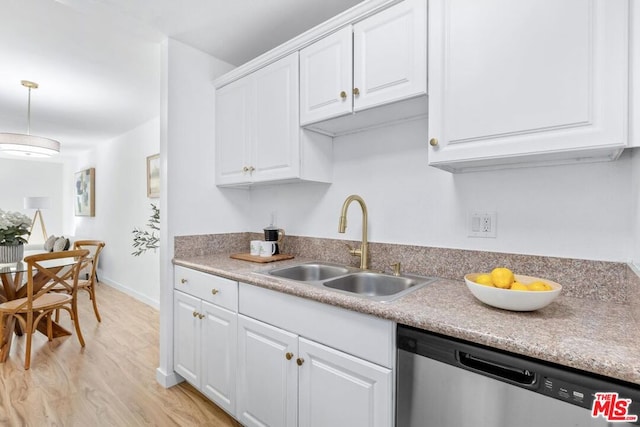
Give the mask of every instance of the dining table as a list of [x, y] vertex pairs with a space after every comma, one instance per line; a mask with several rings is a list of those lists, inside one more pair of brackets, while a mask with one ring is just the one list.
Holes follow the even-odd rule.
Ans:
[[[26, 297], [27, 291], [27, 271], [28, 267], [24, 259], [29, 256], [44, 253], [42, 250], [37, 251], [25, 251], [22, 260], [14, 263], [10, 263], [0, 264], [0, 278], [2, 282], [2, 287], [0, 290], [0, 303]], [[20, 336], [23, 332], [20, 325], [13, 316], [6, 316], [0, 327], [3, 327], [2, 341], [0, 344], [0, 363], [4, 363], [7, 359], [9, 355], [14, 334]], [[53, 273], [57, 273], [64, 268], [75, 263], [76, 259], [72, 257], [67, 257], [38, 262], [45, 267]], [[49, 280], [48, 277], [34, 269], [33, 284], [34, 282], [34, 293], [38, 292]], [[54, 338], [70, 335], [72, 333], [55, 322], [52, 322]], [[46, 322], [40, 322], [37, 328], [39, 332], [47, 335], [46, 326]]]

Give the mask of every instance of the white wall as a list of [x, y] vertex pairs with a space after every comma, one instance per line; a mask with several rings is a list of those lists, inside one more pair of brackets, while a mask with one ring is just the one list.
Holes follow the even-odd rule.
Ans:
[[[0, 158], [0, 183], [2, 183], [2, 191], [0, 191], [0, 209], [7, 211], [19, 211], [33, 218], [34, 210], [24, 210], [23, 199], [27, 196], [45, 196], [51, 198], [51, 208], [42, 211], [45, 223], [46, 230], [48, 234], [60, 235], [64, 233], [63, 228], [63, 209], [65, 202], [63, 195], [63, 176], [64, 164], [57, 162], [53, 162], [4, 158]], [[33, 236], [30, 241], [32, 243], [40, 243], [44, 240], [38, 225]]]
[[240, 231], [246, 230], [246, 220], [244, 216], [249, 204], [248, 192], [225, 192], [216, 187], [213, 167], [215, 163], [214, 128], [215, 105], [213, 79], [231, 70], [233, 66], [174, 40], [169, 39], [162, 43], [161, 124], [161, 157], [163, 174], [162, 178], [161, 211], [166, 213], [161, 219], [161, 266], [160, 277], [162, 290], [160, 304], [162, 315], [160, 327], [160, 361], [157, 373], [157, 380], [166, 387], [175, 384], [179, 379], [173, 372], [173, 295], [173, 268], [172, 264], [174, 236]]
[[65, 185], [72, 188], [74, 180], [73, 173], [91, 167], [95, 167], [95, 217], [74, 217], [75, 227], [73, 234], [78, 238], [89, 238], [102, 240], [107, 243], [101, 255], [99, 276], [100, 280], [119, 288], [143, 301], [155, 306], [159, 306], [160, 285], [159, 270], [159, 252], [148, 251], [140, 256], [132, 256], [132, 231], [134, 227], [144, 228], [152, 212], [150, 203], [159, 204], [159, 199], [147, 199], [146, 178], [146, 157], [158, 153], [160, 149], [160, 120], [156, 118], [114, 139], [98, 145], [96, 149], [79, 160], [74, 170], [67, 176]]
[[168, 228], [171, 236], [202, 234], [244, 230], [247, 226], [242, 216], [248, 202], [248, 192], [225, 192], [215, 186], [214, 168], [215, 160], [215, 129], [214, 125], [215, 105], [213, 79], [231, 70], [233, 66], [174, 40], [168, 40], [167, 87], [167, 147], [168, 211]]
[[[356, 193], [363, 197], [369, 208], [369, 241], [591, 259], [618, 261], [631, 260], [632, 236], [631, 153], [624, 153], [618, 161], [612, 162], [474, 173], [455, 175], [427, 166], [427, 123], [425, 119], [334, 139], [334, 180], [332, 185], [296, 184], [252, 189], [249, 231], [258, 231], [269, 223], [269, 211], [278, 210], [278, 224], [290, 234], [319, 237], [360, 239], [360, 214], [357, 204], [350, 207], [347, 234], [337, 234], [338, 219], [343, 201], [349, 194]], [[473, 209], [497, 212], [497, 239], [467, 238], [467, 214]]]
[[632, 150], [631, 157], [632, 166], [631, 185], [631, 193], [630, 198], [632, 202], [632, 207], [631, 211], [632, 219], [632, 225], [631, 234], [633, 237], [633, 245], [631, 258], [636, 265], [640, 267], [640, 149], [637, 148]]

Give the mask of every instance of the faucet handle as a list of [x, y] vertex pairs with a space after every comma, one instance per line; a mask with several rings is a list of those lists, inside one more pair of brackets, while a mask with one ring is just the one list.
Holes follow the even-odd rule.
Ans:
[[401, 262], [397, 262], [389, 266], [392, 268], [394, 277], [395, 276], [400, 276], [401, 270]]
[[348, 249], [350, 254], [353, 256], [361, 256], [361, 248], [354, 248], [348, 244], [345, 244], [345, 245]]

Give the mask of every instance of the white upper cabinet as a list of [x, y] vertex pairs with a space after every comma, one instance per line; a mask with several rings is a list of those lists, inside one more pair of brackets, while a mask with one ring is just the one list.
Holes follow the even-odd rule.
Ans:
[[250, 182], [248, 167], [251, 163], [250, 151], [253, 135], [251, 124], [253, 120], [252, 96], [253, 88], [251, 79], [239, 79], [216, 91], [216, 183], [221, 184]]
[[250, 167], [254, 168], [251, 173], [253, 182], [266, 181], [281, 179], [298, 176], [300, 165], [298, 159], [299, 153], [298, 72], [298, 55], [292, 54], [286, 58], [269, 65], [254, 73], [253, 78], [255, 82], [254, 103], [254, 117]]
[[543, 165], [582, 161], [615, 159], [627, 145], [628, 129], [628, 36], [629, 0], [573, 0], [551, 1], [529, 0], [429, 0], [429, 164], [453, 172], [526, 165]]
[[246, 185], [258, 183], [304, 179], [329, 183], [331, 179], [332, 141], [326, 137], [301, 130], [299, 126], [298, 56], [295, 52], [252, 73], [217, 89], [216, 94], [216, 185]]
[[[343, 116], [399, 101], [426, 95], [427, 84], [426, 69], [426, 34], [427, 8], [425, 0], [405, 0], [323, 38], [300, 51], [300, 125], [334, 136], [350, 130], [379, 124], [381, 119], [389, 121], [424, 114], [426, 110], [426, 100], [422, 104], [425, 108], [400, 108], [380, 114], [373, 114], [361, 119]], [[327, 121], [341, 116], [341, 120]]]
[[427, 93], [427, 5], [426, 0], [406, 0], [396, 5], [353, 25], [354, 58], [353, 62], [354, 96], [354, 112]]
[[302, 125], [326, 119], [351, 113], [352, 109], [352, 62], [353, 50], [351, 26], [348, 26], [300, 51], [300, 120]]

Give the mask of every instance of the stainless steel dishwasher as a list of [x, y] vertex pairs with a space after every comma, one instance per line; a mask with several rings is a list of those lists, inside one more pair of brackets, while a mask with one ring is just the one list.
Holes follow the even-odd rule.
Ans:
[[[556, 365], [399, 325], [397, 334], [398, 352], [397, 401], [397, 427], [560, 427], [623, 426], [640, 425], [640, 421], [629, 421], [640, 414], [640, 387]], [[591, 416], [596, 392], [598, 401], [596, 417]]]

